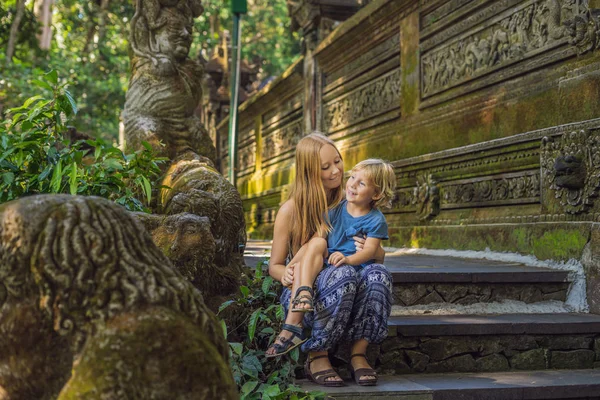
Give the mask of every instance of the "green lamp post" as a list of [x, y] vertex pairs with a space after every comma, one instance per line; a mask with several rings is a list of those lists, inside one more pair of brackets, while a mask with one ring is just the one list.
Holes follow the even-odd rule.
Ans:
[[241, 48], [240, 44], [241, 38], [241, 15], [247, 13], [247, 0], [231, 0], [231, 5], [233, 18], [232, 53], [231, 84], [229, 123], [229, 154], [230, 158], [229, 175], [229, 181], [236, 187], [237, 152], [238, 114], [239, 90], [240, 70]]

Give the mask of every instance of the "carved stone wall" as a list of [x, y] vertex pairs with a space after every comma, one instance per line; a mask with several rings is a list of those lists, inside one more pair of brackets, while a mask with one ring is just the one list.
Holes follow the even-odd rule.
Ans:
[[253, 99], [240, 116], [242, 126], [253, 125], [256, 147], [249, 142], [241, 150], [248, 165], [238, 186], [244, 197], [246, 217], [255, 237], [270, 237], [276, 210], [287, 196], [285, 188], [293, 177], [293, 148], [309, 112], [318, 117], [320, 129], [332, 137], [342, 153], [346, 170], [367, 157], [380, 157], [394, 162], [397, 180], [397, 196], [387, 216], [391, 237], [389, 245], [482, 250], [486, 249], [532, 253], [541, 259], [580, 259], [593, 223], [600, 221], [600, 202], [597, 198], [600, 185], [597, 131], [600, 127], [600, 64], [598, 11], [589, 9], [588, 0], [374, 0], [338, 27], [314, 49], [318, 93], [310, 93], [316, 104], [306, 108], [302, 70], [296, 62], [296, 70]]
[[590, 37], [584, 39], [586, 32], [582, 32], [579, 19], [585, 18], [588, 12], [587, 1], [569, 0], [530, 0], [526, 1], [508, 0], [481, 2], [475, 1], [469, 2], [470, 9], [480, 5], [480, 9], [466, 16], [464, 8], [459, 6], [465, 1], [452, 1], [424, 16], [424, 21], [434, 21], [439, 19], [457, 21], [450, 26], [427, 38], [441, 22], [424, 26], [424, 37], [421, 43], [421, 94], [424, 99], [440, 94], [450, 89], [462, 86], [459, 90], [441, 95], [439, 99], [427, 101], [423, 105], [428, 105], [460, 96], [477, 89], [573, 56], [584, 41], [591, 42]]

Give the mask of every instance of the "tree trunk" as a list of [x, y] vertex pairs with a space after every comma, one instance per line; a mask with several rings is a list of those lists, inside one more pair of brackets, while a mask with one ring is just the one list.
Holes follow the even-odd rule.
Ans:
[[40, 49], [45, 50], [49, 50], [51, 46], [52, 36], [52, 7], [54, 0], [43, 0], [38, 8], [36, 13], [39, 21], [42, 27], [40, 35], [38, 36], [39, 44]]
[[7, 48], [6, 55], [7, 59], [7, 63], [12, 63], [12, 59], [14, 55], [20, 24], [24, 14], [25, 8], [25, 0], [17, 0], [16, 7], [17, 8], [15, 17], [11, 26]]
[[110, 0], [102, 0], [101, 2], [99, 15], [98, 18], [98, 34], [97, 47], [99, 48], [104, 39], [106, 35], [106, 29], [108, 9]]

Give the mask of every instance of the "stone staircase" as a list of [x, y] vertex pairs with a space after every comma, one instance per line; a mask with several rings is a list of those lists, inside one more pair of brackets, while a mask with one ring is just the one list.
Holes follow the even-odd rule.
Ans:
[[[380, 346], [369, 346], [369, 360], [383, 378], [377, 387], [363, 388], [349, 381], [347, 387], [326, 389], [332, 399], [364, 399], [377, 398], [414, 400], [463, 399], [600, 399], [600, 316], [580, 312], [567, 300], [571, 281], [570, 271], [528, 266], [518, 263], [424, 255], [389, 255], [385, 258], [394, 280], [394, 305], [389, 324], [389, 336]], [[252, 265], [258, 257], [264, 258], [269, 243], [249, 242], [247, 264]], [[315, 385], [303, 381], [302, 386], [307, 389], [324, 390]], [[343, 378], [349, 377], [343, 363], [339, 369]]]

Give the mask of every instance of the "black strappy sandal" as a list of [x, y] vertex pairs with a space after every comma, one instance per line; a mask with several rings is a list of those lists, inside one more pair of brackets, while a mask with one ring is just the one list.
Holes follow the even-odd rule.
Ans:
[[[294, 298], [292, 304], [291, 312], [301, 312], [305, 313], [314, 311], [314, 305], [313, 300], [314, 296], [314, 292], [312, 288], [307, 286], [300, 286], [297, 290]], [[304, 291], [309, 292], [310, 296], [305, 294], [300, 296], [300, 293]], [[309, 307], [301, 308], [297, 308], [301, 304], [306, 305]]]
[[[308, 356], [304, 366], [304, 370], [306, 377], [314, 383], [328, 387], [337, 387], [346, 386], [346, 385], [334, 369], [328, 369], [311, 373], [310, 368], [311, 362], [317, 359], [322, 358], [328, 357], [328, 355], [321, 355], [311, 358]], [[337, 380], [327, 380], [328, 378], [332, 378], [334, 377], [340, 378]]]
[[292, 333], [292, 336], [289, 338], [282, 337], [280, 336], [277, 340], [282, 343], [275, 343], [270, 347], [275, 348], [276, 352], [272, 354], [265, 354], [265, 358], [271, 358], [280, 356], [286, 354], [303, 343], [308, 339], [304, 337], [303, 331], [303, 327], [289, 324], [282, 324], [282, 330], [286, 330]]
[[[350, 363], [349, 367], [352, 377], [358, 385], [363, 386], [375, 386], [378, 381], [377, 372], [371, 368], [361, 368], [354, 370], [351, 363]], [[367, 358], [365, 354], [358, 353], [351, 355], [350, 360], [355, 357], [362, 357]], [[360, 379], [366, 376], [371, 376], [374, 378], [366, 379]]]

